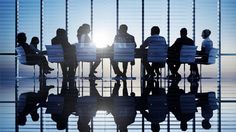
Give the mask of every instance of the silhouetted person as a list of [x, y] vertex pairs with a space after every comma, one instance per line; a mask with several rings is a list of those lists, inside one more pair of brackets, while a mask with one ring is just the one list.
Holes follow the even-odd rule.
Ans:
[[[160, 34], [160, 30], [158, 26], [153, 26], [151, 29], [151, 36], [146, 39], [140, 47], [143, 51], [144, 51], [147, 46], [148, 48], [150, 44], [155, 43], [153, 44], [163, 45], [167, 45], [166, 42], [165, 38], [159, 35]], [[147, 59], [147, 53], [143, 58], [142, 62], [147, 72], [147, 75], [145, 75], [145, 78], [147, 78], [155, 76], [154, 70], [156, 72], [157, 76], [160, 74], [159, 69], [161, 65], [165, 65], [164, 64], [152, 63], [152, 65], [151, 67]]]
[[160, 91], [159, 90], [159, 83], [158, 79], [157, 81], [153, 79], [149, 79], [148, 81], [147, 79], [147, 84], [144, 90], [143, 91], [142, 96], [146, 97], [147, 96], [152, 94], [153, 95], [158, 95]]
[[42, 52], [37, 48], [38, 43], [39, 45], [39, 41], [38, 37], [32, 37], [30, 44], [31, 49], [33, 50], [38, 54]]
[[77, 65], [76, 56], [75, 46], [70, 44], [68, 41], [68, 39], [67, 35], [66, 30], [58, 28], [56, 32], [56, 36], [51, 40], [52, 45], [61, 45], [63, 49], [64, 55], [64, 62], [62, 62], [60, 63], [62, 71], [63, 76], [64, 78], [73, 79], [75, 75]]
[[136, 112], [135, 95], [132, 91], [131, 96], [128, 96], [127, 85], [127, 84], [126, 80], [123, 80], [123, 96], [118, 96], [120, 85], [120, 80], [117, 80], [117, 81], [114, 86], [113, 91], [113, 93], [111, 97], [112, 99], [111, 108], [111, 114], [113, 115], [114, 119], [115, 122], [117, 126], [120, 131], [121, 132], [126, 132], [128, 131], [127, 127], [135, 121]]
[[[112, 96], [119, 96], [119, 90], [121, 85], [120, 80], [116, 80], [116, 83], [114, 84]], [[123, 92], [122, 90], [123, 96], [128, 96], [127, 82], [126, 80], [123, 80]]]
[[211, 31], [208, 29], [206, 29], [202, 31], [202, 35], [201, 35], [203, 39], [201, 47], [201, 49], [200, 53], [203, 57], [199, 60], [195, 60], [203, 63], [207, 63], [208, 61], [208, 56], [210, 51], [213, 47], [213, 41], [208, 37], [211, 35]]
[[168, 92], [167, 96], [168, 104], [169, 112], [170, 110], [179, 122], [180, 120], [180, 127], [182, 131], [186, 131], [187, 129], [187, 122], [193, 118], [195, 114], [196, 113], [186, 113], [182, 112], [181, 107], [180, 97], [181, 95], [185, 95], [186, 94], [183, 90], [179, 88], [178, 84], [180, 80], [178, 80], [174, 79], [171, 84], [169, 88], [168, 87]]
[[[154, 132], [159, 132], [160, 130], [160, 125], [159, 123], [164, 121], [168, 112], [167, 107], [166, 97], [165, 89], [161, 88], [159, 88], [158, 87], [157, 92], [151, 94], [153, 95], [143, 96], [145, 101], [146, 102], [142, 105], [144, 105], [144, 107], [140, 109], [141, 114], [145, 117], [147, 121], [151, 122], [151, 130]], [[149, 85], [148, 84], [146, 89], [147, 89]], [[145, 106], [144, 104], [146, 104]]]
[[[111, 46], [114, 47], [114, 44], [117, 43], [130, 43], [135, 45], [136, 48], [136, 44], [134, 36], [133, 36], [128, 33], [127, 34], [128, 29], [127, 25], [123, 24], [121, 25], [120, 26], [118, 32], [119, 33], [115, 36], [113, 45]], [[116, 75], [119, 77], [121, 76], [126, 77], [127, 70], [128, 64], [128, 62], [122, 62], [123, 64], [123, 72], [121, 72], [118, 66], [118, 62], [117, 62], [112, 59], [111, 58], [111, 63], [113, 67], [113, 69]], [[131, 62], [131, 65], [134, 65], [134, 62]]]
[[198, 98], [197, 102], [197, 106], [201, 107], [201, 114], [203, 118], [202, 123], [202, 127], [205, 129], [210, 129], [211, 127], [210, 119], [213, 117], [213, 111], [217, 109], [218, 107], [217, 103], [215, 102], [217, 102], [215, 97], [215, 93], [213, 92], [209, 92], [207, 93], [198, 93], [196, 97]]
[[[92, 118], [96, 115], [97, 107], [103, 106], [101, 101], [100, 103], [99, 101], [98, 97], [100, 97], [100, 95], [96, 88], [97, 83], [96, 85], [95, 81], [97, 80], [93, 79], [89, 79], [90, 85], [90, 96], [85, 96], [78, 98], [82, 101], [80, 102], [81, 101], [76, 102], [80, 104], [79, 105], [78, 108], [80, 112], [78, 112], [79, 117], [77, 123], [77, 129], [82, 132], [89, 132], [90, 130], [89, 122], [90, 122]], [[96, 102], [93, 102], [95, 98]], [[89, 102], [92, 101], [93, 103]]]
[[58, 95], [61, 96], [64, 98], [64, 104], [63, 108], [62, 113], [56, 114], [51, 114], [51, 116], [52, 120], [56, 122], [58, 131], [59, 130], [63, 130], [67, 128], [68, 124], [68, 118], [72, 112], [75, 112], [76, 108], [76, 103], [78, 96], [78, 90], [76, 88], [76, 82], [74, 80], [70, 80], [64, 79], [62, 83], [62, 86], [61, 93]]
[[[182, 28], [180, 31], [180, 38], [177, 39], [174, 43], [169, 49], [168, 64], [170, 70], [172, 74], [170, 77], [170, 79], [177, 78], [181, 78], [181, 76], [178, 72], [179, 69], [181, 64], [180, 63], [179, 61], [180, 57], [180, 52], [183, 45], [188, 45], [193, 46], [195, 45], [193, 40], [187, 37], [187, 30], [186, 28]], [[190, 64], [190, 70], [192, 75], [192, 72], [196, 72], [195, 74], [199, 76], [197, 66], [196, 64]]]
[[26, 116], [29, 114], [30, 114], [33, 121], [38, 121], [39, 119], [39, 115], [37, 112], [37, 110], [38, 108], [46, 105], [46, 101], [48, 94], [49, 90], [55, 86], [51, 86], [53, 85], [46, 86], [46, 79], [44, 78], [42, 79], [40, 79], [40, 89], [37, 93], [35, 92], [30, 92], [22, 93], [19, 97], [19, 99], [17, 105], [17, 121], [18, 125], [25, 125], [27, 120]]
[[31, 50], [31, 46], [26, 43], [27, 38], [25, 33], [22, 32], [17, 34], [17, 39], [18, 47], [22, 46], [24, 50], [26, 55], [26, 60], [30, 62], [34, 62], [38, 65], [39, 65], [41, 69], [42, 69], [44, 74], [46, 74], [51, 73], [49, 72], [55, 69], [49, 67], [48, 62], [46, 59], [46, 57], [42, 55], [38, 54], [32, 49]]
[[[91, 40], [88, 34], [90, 33], [90, 26], [87, 24], [83, 24], [82, 27], [81, 25], [77, 31], [77, 35], [78, 41], [80, 43], [91, 43]], [[97, 57], [95, 62], [90, 64], [92, 65], [91, 66], [89, 76], [90, 77], [96, 78], [95, 73], [97, 73], [96, 69], [99, 65], [101, 61], [99, 57]]]
[[118, 96], [119, 95], [119, 91], [121, 84], [120, 85], [120, 80], [116, 80], [116, 83], [114, 84], [112, 96]]
[[188, 82], [190, 83], [190, 93], [195, 94], [196, 95], [198, 91], [199, 83], [198, 84], [199, 80], [200, 79], [192, 78], [188, 78]]

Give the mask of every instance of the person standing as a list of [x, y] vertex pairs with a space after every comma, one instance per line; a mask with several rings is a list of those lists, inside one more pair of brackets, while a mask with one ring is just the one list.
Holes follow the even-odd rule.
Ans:
[[61, 45], [63, 49], [64, 55], [64, 62], [62, 62], [60, 63], [62, 71], [63, 77], [64, 78], [74, 78], [76, 70], [77, 65], [76, 58], [75, 46], [71, 45], [68, 41], [68, 39], [67, 34], [65, 29], [58, 28], [56, 32], [56, 36], [51, 40], [52, 45]]

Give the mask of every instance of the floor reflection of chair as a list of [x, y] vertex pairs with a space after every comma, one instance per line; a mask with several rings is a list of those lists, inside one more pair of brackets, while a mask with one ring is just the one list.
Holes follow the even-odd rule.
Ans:
[[180, 96], [180, 108], [182, 113], [195, 113], [197, 111], [196, 108], [195, 95], [191, 94], [184, 94]]
[[167, 100], [166, 96], [148, 96], [147, 101], [148, 99], [148, 109], [150, 116], [151, 123], [152, 122], [163, 122], [165, 120], [166, 116], [167, 112], [168, 114]]
[[64, 97], [59, 95], [52, 95], [52, 94], [48, 96], [48, 100], [47, 105], [46, 113], [53, 114], [61, 114], [63, 110], [64, 104]]

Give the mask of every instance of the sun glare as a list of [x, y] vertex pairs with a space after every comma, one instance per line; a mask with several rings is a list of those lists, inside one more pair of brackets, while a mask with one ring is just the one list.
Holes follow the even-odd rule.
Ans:
[[96, 33], [95, 33], [93, 37], [93, 41], [96, 45], [97, 48], [102, 48], [107, 47], [107, 46], [112, 44], [114, 36], [110, 36], [112, 35], [107, 32], [98, 32]]

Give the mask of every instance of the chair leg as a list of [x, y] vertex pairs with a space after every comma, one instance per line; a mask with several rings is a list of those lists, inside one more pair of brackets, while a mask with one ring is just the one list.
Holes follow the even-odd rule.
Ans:
[[35, 64], [33, 67], [33, 73], [34, 79], [36, 74], [35, 71]]
[[184, 64], [184, 92], [185, 90], [185, 62]]
[[59, 76], [59, 63], [57, 63], [57, 79]]
[[133, 66], [131, 64], [131, 92], [133, 92]]
[[202, 93], [202, 80], [201, 82], [202, 76], [202, 64], [200, 64], [200, 93]]

